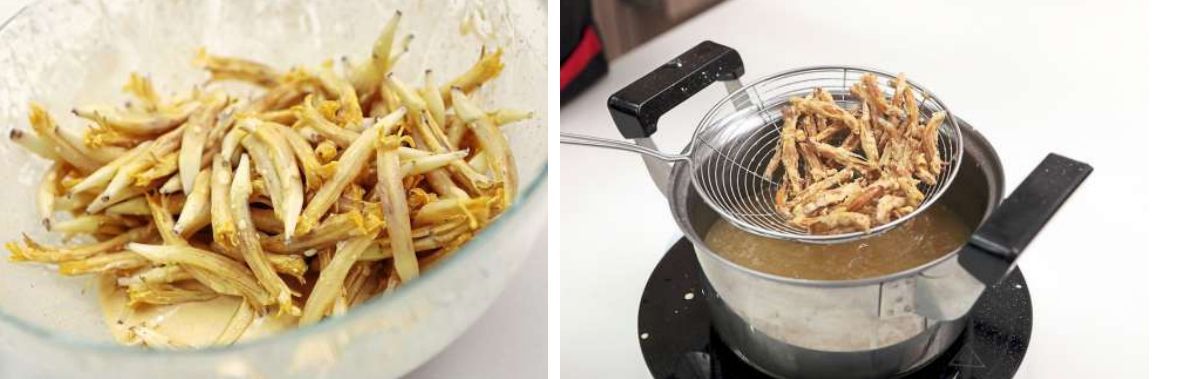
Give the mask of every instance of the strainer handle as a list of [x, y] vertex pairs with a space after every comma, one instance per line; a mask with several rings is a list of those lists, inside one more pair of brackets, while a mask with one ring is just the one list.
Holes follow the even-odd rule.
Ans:
[[688, 160], [686, 156], [675, 154], [665, 153], [658, 150], [632, 143], [610, 139], [578, 134], [562, 132], [560, 143], [565, 144], [598, 147], [617, 150], [633, 152], [656, 158], [663, 161]]
[[647, 138], [655, 133], [658, 120], [661, 116], [715, 81], [731, 81], [739, 79], [744, 73], [743, 61], [735, 50], [711, 41], [704, 41], [612, 95], [608, 101], [608, 106], [614, 122], [623, 136], [628, 139]]
[[1037, 234], [1093, 170], [1091, 165], [1050, 153], [976, 231], [959, 253], [959, 262], [971, 275], [986, 285], [992, 285], [1001, 281], [1013, 268], [1017, 259]]

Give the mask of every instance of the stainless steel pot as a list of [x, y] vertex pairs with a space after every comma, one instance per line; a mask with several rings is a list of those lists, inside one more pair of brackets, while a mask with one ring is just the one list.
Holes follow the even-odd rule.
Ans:
[[[954, 253], [919, 267], [877, 278], [846, 281], [819, 281], [794, 279], [765, 274], [739, 266], [719, 256], [704, 243], [705, 234], [719, 218], [698, 196], [690, 185], [685, 165], [678, 165], [668, 177], [673, 194], [669, 197], [674, 218], [694, 247], [707, 283], [706, 296], [714, 327], [727, 344], [746, 361], [765, 372], [783, 377], [846, 378], [866, 378], [885, 377], [917, 368], [933, 359], [948, 348], [964, 328], [968, 311], [986, 286], [961, 267]], [[970, 227], [975, 228], [997, 208], [1004, 187], [1002, 166], [992, 147], [968, 125], [959, 120], [965, 137], [964, 161], [955, 183], [940, 201], [947, 203]]]
[[[964, 136], [963, 162], [955, 180], [941, 200], [976, 230], [966, 246], [916, 268], [875, 278], [841, 281], [800, 280], [753, 271], [720, 257], [705, 244], [703, 236], [720, 217], [697, 193], [690, 180], [691, 162], [678, 162], [672, 167], [665, 161], [644, 156], [652, 178], [668, 199], [675, 220], [694, 247], [706, 279], [705, 295], [717, 333], [744, 361], [773, 376], [795, 378], [884, 378], [916, 369], [943, 353], [962, 331], [969, 311], [987, 286], [999, 282], [1014, 266], [1017, 256], [1091, 171], [1088, 165], [1052, 154], [1003, 202], [1004, 178], [1000, 161], [989, 143], [963, 120], [957, 119]], [[731, 104], [749, 104], [758, 101], [757, 82], [744, 86], [739, 81], [744, 65], [733, 49], [706, 41], [614, 94], [609, 101], [610, 111], [622, 134], [635, 142], [631, 150], [657, 151], [650, 138], [661, 115], [708, 85], [722, 80], [730, 95], [716, 105], [701, 122], [739, 122], [764, 108], [754, 105], [747, 113]]]

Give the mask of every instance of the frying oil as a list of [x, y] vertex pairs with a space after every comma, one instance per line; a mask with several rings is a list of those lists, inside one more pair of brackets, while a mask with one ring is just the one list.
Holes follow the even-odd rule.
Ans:
[[710, 249], [726, 259], [742, 266], [765, 273], [792, 278], [816, 280], [848, 280], [875, 277], [893, 273], [919, 266], [948, 254], [964, 244], [971, 232], [969, 227], [945, 205], [936, 205], [894, 229], [874, 237], [840, 244], [820, 245], [773, 239], [747, 233], [721, 219], [712, 225], [705, 238], [705, 242]]

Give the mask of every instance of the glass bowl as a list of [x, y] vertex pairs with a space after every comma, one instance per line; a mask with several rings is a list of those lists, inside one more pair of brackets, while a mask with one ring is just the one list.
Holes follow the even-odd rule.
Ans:
[[[443, 349], [488, 308], [530, 251], [544, 249], [536, 244], [546, 229], [547, 110], [546, 105], [546, 3], [538, 0], [482, 1], [362, 0], [238, 1], [216, 0], [45, 0], [26, 7], [0, 27], [0, 127], [5, 137], [11, 129], [27, 129], [28, 102], [43, 103], [64, 127], [82, 127], [68, 111], [72, 105], [125, 99], [119, 90], [132, 70], [149, 75], [164, 94], [183, 90], [204, 80], [204, 73], [189, 64], [201, 45], [216, 53], [246, 57], [281, 67], [317, 64], [327, 59], [366, 54], [384, 22], [398, 9], [405, 13], [400, 28], [416, 35], [409, 52], [393, 69], [409, 83], [419, 83], [425, 68], [434, 69], [440, 79], [455, 76], [474, 63], [482, 46], [503, 47], [505, 67], [500, 77], [474, 95], [490, 109], [501, 106], [535, 111], [534, 119], [504, 128], [516, 158], [520, 179], [519, 198], [515, 205], [455, 254], [426, 271], [421, 278], [345, 314], [308, 327], [232, 346], [185, 351], [160, 351], [115, 345], [100, 316], [93, 277], [59, 277], [51, 267], [7, 262], [7, 251], [0, 263], [0, 377], [109, 377], [132, 378], [183, 377], [223, 378], [352, 377], [394, 377], [404, 375]], [[0, 198], [8, 200], [0, 212], [0, 240], [12, 241], [24, 231], [39, 239], [54, 239], [39, 227], [32, 199], [34, 188], [48, 162], [29, 154], [6, 139], [0, 144], [1, 174], [9, 180], [0, 189]]]

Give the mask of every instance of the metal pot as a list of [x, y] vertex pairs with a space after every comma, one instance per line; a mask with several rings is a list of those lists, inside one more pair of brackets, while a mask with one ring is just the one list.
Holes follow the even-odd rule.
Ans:
[[[768, 373], [784, 377], [849, 378], [885, 377], [917, 368], [932, 360], [949, 347], [966, 325], [966, 314], [985, 287], [960, 265], [955, 253], [906, 271], [864, 280], [832, 281], [801, 280], [760, 273], [735, 264], [718, 255], [703, 242], [705, 234], [720, 217], [698, 197], [691, 185], [684, 164], [672, 169], [669, 179], [672, 190], [671, 207], [675, 220], [692, 243], [705, 276], [707, 302], [716, 331], [730, 347], [747, 362]], [[948, 204], [965, 223], [974, 229], [998, 207], [1004, 186], [1001, 163], [991, 146], [970, 127], [961, 122], [966, 147], [962, 168], [954, 184], [940, 201]]]
[[[692, 243], [706, 279], [705, 295], [717, 333], [744, 361], [773, 376], [795, 378], [869, 378], [888, 377], [916, 369], [942, 354], [962, 332], [970, 310], [987, 286], [1000, 282], [1011, 269], [1020, 253], [1091, 170], [1090, 166], [1051, 153], [1003, 203], [1004, 174], [995, 150], [972, 127], [958, 118], [964, 141], [963, 161], [956, 179], [941, 200], [976, 231], [965, 246], [921, 266], [875, 278], [840, 281], [803, 280], [766, 274], [737, 265], [718, 255], [705, 244], [703, 237], [720, 216], [698, 195], [691, 182], [691, 162], [678, 162], [673, 165], [645, 154], [645, 162], [656, 184], [667, 197], [676, 223]], [[740, 112], [716, 112], [723, 107], [757, 98], [756, 83], [741, 85], [738, 78], [743, 74], [743, 64], [735, 50], [706, 41], [614, 94], [609, 101], [611, 113], [623, 135], [635, 141], [635, 150], [657, 150], [650, 138], [660, 116], [714, 81], [723, 81], [730, 93], [701, 122], [727, 122], [723, 117], [741, 117]]]

